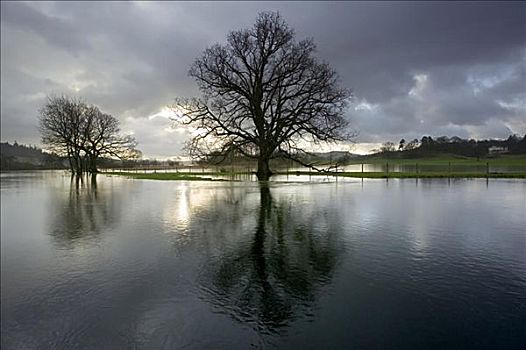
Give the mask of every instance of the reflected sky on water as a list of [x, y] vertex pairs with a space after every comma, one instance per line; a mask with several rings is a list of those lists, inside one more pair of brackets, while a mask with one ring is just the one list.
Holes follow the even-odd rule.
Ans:
[[77, 181], [63, 172], [17, 172], [1, 174], [1, 307], [2, 349], [39, 348], [227, 348], [395, 348], [522, 348], [526, 343], [526, 185], [523, 180], [474, 179], [406, 180], [329, 179], [312, 183], [282, 177], [264, 187], [255, 182], [200, 182], [136, 180], [99, 175], [95, 182], [88, 178]]

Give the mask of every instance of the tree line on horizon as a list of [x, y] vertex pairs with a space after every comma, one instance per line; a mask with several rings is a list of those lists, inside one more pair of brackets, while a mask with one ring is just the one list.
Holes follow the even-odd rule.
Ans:
[[[441, 154], [451, 154], [469, 157], [484, 157], [490, 155], [489, 149], [494, 146], [501, 149], [496, 153], [515, 154], [526, 154], [526, 135], [522, 138], [517, 135], [511, 135], [506, 139], [488, 139], [484, 140], [464, 139], [454, 136], [450, 138], [446, 136], [436, 137], [424, 136], [421, 140], [415, 139], [406, 143], [404, 138], [397, 145], [392, 142], [385, 142], [380, 149], [374, 150], [375, 153], [359, 157], [364, 158], [377, 156], [384, 157], [393, 157], [416, 158], [431, 157]], [[12, 145], [8, 142], [0, 142], [0, 150], [1, 170], [27, 170], [50, 169], [63, 169], [67, 167], [68, 161], [67, 157], [61, 156], [51, 152], [45, 152], [35, 145], [28, 145], [20, 144], [15, 141]], [[126, 158], [120, 159], [101, 157], [98, 161], [98, 165], [105, 168], [119, 168], [156, 169], [176, 168], [183, 165], [180, 161], [139, 158]], [[356, 156], [349, 152], [341, 151], [326, 152], [297, 155], [299, 157], [303, 157], [303, 161], [318, 164], [326, 162], [342, 164], [352, 160]], [[240, 154], [232, 157], [228, 157], [218, 154], [200, 160], [196, 164], [203, 166], [220, 166], [231, 165], [251, 167], [252, 159], [244, 157]], [[290, 166], [290, 161], [286, 158], [275, 159], [274, 165], [279, 167]]]
[[398, 145], [393, 142], [384, 142], [381, 147], [382, 148], [372, 151], [377, 154], [387, 155], [397, 153], [401, 153], [407, 156], [419, 157], [430, 156], [441, 153], [445, 153], [471, 157], [483, 157], [489, 155], [492, 147], [499, 153], [516, 154], [526, 154], [526, 134], [524, 137], [514, 134], [504, 140], [494, 139], [485, 139], [481, 140], [469, 139], [465, 139], [455, 136], [452, 137], [442, 136], [434, 138], [430, 136], [424, 136], [419, 140], [415, 138], [407, 143], [405, 139], [401, 139]]
[[44, 152], [43, 150], [35, 145], [28, 145], [20, 144], [15, 140], [13, 144], [6, 142], [0, 142], [0, 170], [28, 170], [51, 169], [60, 169], [64, 168], [63, 159], [56, 154]]
[[[7, 142], [0, 142], [0, 168], [2, 171], [7, 170], [42, 170], [65, 169], [69, 167], [69, 161], [67, 156], [61, 156], [48, 150], [44, 150], [36, 145], [27, 145], [19, 143], [15, 140], [13, 143]], [[97, 166], [107, 168], [164, 167], [170, 166], [174, 167], [180, 163], [171, 160], [163, 161], [152, 159], [128, 158], [119, 159], [102, 156], [97, 159]]]

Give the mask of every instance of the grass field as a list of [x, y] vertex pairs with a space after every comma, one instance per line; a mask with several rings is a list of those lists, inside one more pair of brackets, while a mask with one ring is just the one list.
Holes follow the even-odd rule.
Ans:
[[[356, 171], [338, 172], [337, 176], [343, 177], [366, 178], [522, 178], [526, 178], [526, 155], [504, 155], [479, 159], [445, 154], [433, 157], [408, 159], [400, 158], [381, 158], [372, 156], [351, 160], [347, 165], [359, 164], [390, 165], [386, 167], [378, 167], [372, 171]], [[230, 172], [224, 170], [220, 172], [165, 172], [161, 171], [155, 172], [110, 172], [105, 174], [124, 176], [136, 179], [165, 180], [208, 181], [233, 181], [227, 178], [235, 175], [250, 174], [246, 171], [240, 172]], [[293, 175], [330, 176], [335, 174], [330, 172], [304, 171], [286, 171], [275, 168], [275, 175]], [[396, 169], [400, 171], [393, 171], [395, 166], [407, 166]], [[231, 169], [228, 165], [225, 169]], [[507, 171], [506, 167], [512, 169]]]
[[456, 156], [448, 154], [425, 158], [383, 158], [371, 156], [349, 161], [347, 164], [384, 164], [388, 163], [394, 165], [412, 165], [416, 163], [424, 165], [447, 165], [450, 163], [453, 165], [478, 166], [482, 166], [487, 164], [488, 162], [490, 166], [524, 166], [526, 172], [526, 155], [504, 155], [493, 157], [480, 158], [468, 157]]

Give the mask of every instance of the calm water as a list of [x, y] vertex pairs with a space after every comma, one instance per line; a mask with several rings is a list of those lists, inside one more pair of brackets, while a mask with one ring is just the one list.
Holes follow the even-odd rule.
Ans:
[[526, 180], [360, 180], [276, 182], [262, 188], [255, 182], [172, 182], [137, 180], [99, 176], [96, 183], [77, 183], [61, 172], [2, 173], [1, 186], [1, 349], [115, 349], [232, 348], [439, 349], [525, 349], [526, 340]]

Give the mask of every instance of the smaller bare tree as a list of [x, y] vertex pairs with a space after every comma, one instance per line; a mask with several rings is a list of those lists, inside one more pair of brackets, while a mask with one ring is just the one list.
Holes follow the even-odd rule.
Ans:
[[122, 159], [137, 158], [140, 152], [136, 149], [137, 143], [135, 139], [128, 135], [122, 135], [121, 132], [118, 119], [111, 115], [103, 113], [96, 107], [91, 107], [90, 112], [86, 115], [90, 126], [85, 135], [85, 141], [84, 150], [88, 159], [88, 172], [97, 173], [97, 161], [100, 157], [117, 158]]
[[77, 173], [82, 172], [81, 141], [82, 123], [85, 110], [87, 106], [80, 100], [64, 96], [49, 97], [47, 103], [40, 109], [39, 126], [43, 143], [51, 150], [59, 155], [67, 157], [72, 172]]
[[87, 105], [84, 101], [66, 96], [48, 97], [47, 103], [40, 109], [39, 124], [43, 144], [56, 153], [68, 158], [71, 171], [78, 174], [86, 171], [93, 173], [97, 172], [97, 159], [102, 156], [122, 159], [136, 156], [140, 153], [134, 148], [138, 145], [133, 137], [122, 135], [120, 131], [118, 119], [108, 114], [102, 113], [97, 106]]

